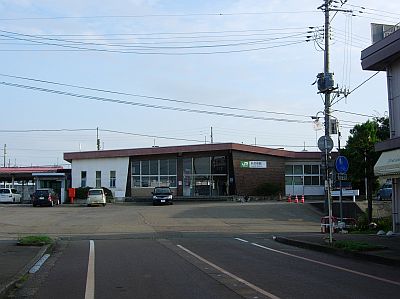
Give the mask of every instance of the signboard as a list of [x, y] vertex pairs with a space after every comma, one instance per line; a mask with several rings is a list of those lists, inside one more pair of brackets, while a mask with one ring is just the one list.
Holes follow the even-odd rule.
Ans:
[[255, 168], [260, 169], [267, 168], [267, 161], [240, 161], [240, 168]]
[[349, 163], [346, 157], [344, 156], [338, 156], [335, 162], [335, 166], [338, 173], [345, 173], [347, 172], [349, 167]]
[[319, 147], [320, 151], [325, 152], [325, 151], [330, 152], [333, 148], [333, 140], [328, 136], [321, 136], [318, 140], [318, 149]]

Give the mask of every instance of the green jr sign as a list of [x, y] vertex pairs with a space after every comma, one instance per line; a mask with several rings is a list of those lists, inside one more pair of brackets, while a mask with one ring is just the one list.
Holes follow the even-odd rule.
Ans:
[[240, 161], [240, 168], [249, 168], [249, 161]]

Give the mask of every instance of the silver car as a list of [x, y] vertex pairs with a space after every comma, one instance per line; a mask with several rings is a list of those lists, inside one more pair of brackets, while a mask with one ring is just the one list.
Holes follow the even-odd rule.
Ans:
[[12, 188], [1, 188], [0, 191], [0, 202], [19, 203], [21, 202], [21, 194], [18, 193], [16, 189]]
[[87, 206], [90, 206], [96, 204], [97, 206], [97, 204], [105, 206], [106, 204], [106, 196], [103, 189], [99, 188], [95, 189], [89, 189], [88, 193], [87, 202]]

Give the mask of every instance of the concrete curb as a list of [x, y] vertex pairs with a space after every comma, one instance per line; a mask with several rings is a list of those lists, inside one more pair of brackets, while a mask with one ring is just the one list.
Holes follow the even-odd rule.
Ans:
[[23, 276], [29, 272], [29, 271], [35, 264], [47, 251], [52, 245], [45, 245], [41, 247], [39, 251], [31, 261], [25, 265], [23, 269], [22, 269], [17, 273], [8, 281], [4, 282], [6, 283], [0, 287], [0, 298], [5, 298], [4, 296], [6, 295], [11, 288], [15, 286], [15, 285]]
[[283, 237], [279, 236], [273, 236], [273, 239], [278, 242], [281, 243], [311, 250], [328, 253], [343, 257], [357, 259], [387, 265], [391, 266], [400, 267], [400, 260], [369, 254], [368, 253], [354, 252], [343, 250], [305, 241], [296, 240]]

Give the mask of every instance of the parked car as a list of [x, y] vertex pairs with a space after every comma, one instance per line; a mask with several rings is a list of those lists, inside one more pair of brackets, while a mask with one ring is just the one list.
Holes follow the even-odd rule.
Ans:
[[153, 197], [153, 205], [162, 204], [173, 204], [173, 194], [170, 188], [168, 187], [155, 187], [152, 193]]
[[376, 198], [378, 201], [385, 200], [391, 200], [392, 198], [392, 184], [390, 183], [386, 183], [378, 190]]
[[104, 190], [101, 188], [97, 188], [95, 189], [89, 189], [88, 193], [87, 202], [87, 206], [90, 206], [94, 204], [100, 204], [104, 206], [106, 205], [106, 196]]
[[0, 202], [19, 203], [21, 202], [21, 194], [18, 193], [16, 189], [12, 188], [1, 188], [0, 191]]
[[53, 189], [49, 188], [46, 188], [42, 189], [37, 189], [32, 195], [32, 204], [34, 207], [37, 206], [52, 206], [60, 204], [59, 196], [58, 195]]

